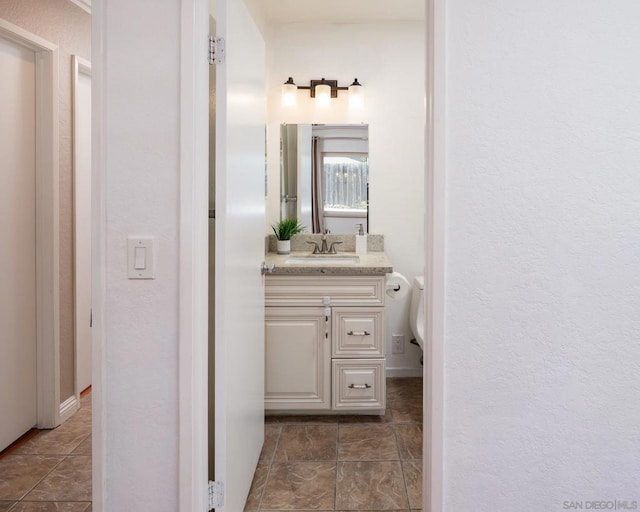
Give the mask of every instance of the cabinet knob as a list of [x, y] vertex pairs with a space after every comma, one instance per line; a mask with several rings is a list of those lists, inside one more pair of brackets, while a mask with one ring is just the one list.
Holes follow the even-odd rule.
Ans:
[[351, 384], [347, 387], [351, 389], [368, 389], [372, 387], [371, 385], [367, 384]]
[[349, 331], [348, 330], [347, 335], [354, 336], [369, 336], [370, 334], [370, 332], [366, 331]]

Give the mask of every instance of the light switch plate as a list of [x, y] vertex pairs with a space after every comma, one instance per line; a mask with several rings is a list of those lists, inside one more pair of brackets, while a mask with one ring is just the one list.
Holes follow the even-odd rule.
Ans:
[[127, 240], [127, 273], [129, 279], [154, 279], [154, 239], [150, 237], [136, 238], [129, 237]]

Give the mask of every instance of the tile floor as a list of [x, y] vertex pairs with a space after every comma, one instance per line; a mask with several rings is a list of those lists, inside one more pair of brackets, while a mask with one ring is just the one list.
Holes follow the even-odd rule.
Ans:
[[73, 417], [56, 429], [39, 431], [36, 435], [8, 450], [0, 459], [0, 512], [91, 512], [91, 397], [88, 393], [81, 400], [81, 408]]
[[[422, 490], [422, 380], [410, 378], [387, 378], [387, 410], [385, 416], [302, 416], [268, 417], [265, 427], [265, 442], [245, 511], [373, 511], [414, 512], [420, 510]], [[91, 512], [91, 398], [90, 394], [82, 398], [81, 408], [72, 418], [55, 430], [39, 432], [0, 458], [0, 512]]]
[[264, 446], [244, 512], [271, 511], [384, 511], [405, 512], [422, 510], [422, 378], [388, 378], [387, 383], [387, 410], [385, 416], [267, 416]]

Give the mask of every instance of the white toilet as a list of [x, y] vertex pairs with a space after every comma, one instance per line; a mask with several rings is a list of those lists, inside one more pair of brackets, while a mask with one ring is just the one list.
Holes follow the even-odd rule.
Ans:
[[410, 315], [410, 327], [417, 343], [423, 351], [424, 349], [425, 310], [424, 305], [424, 276], [418, 276], [414, 278], [412, 293]]

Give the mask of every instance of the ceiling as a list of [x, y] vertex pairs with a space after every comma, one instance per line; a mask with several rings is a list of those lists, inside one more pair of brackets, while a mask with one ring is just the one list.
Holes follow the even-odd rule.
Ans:
[[409, 21], [424, 20], [425, 0], [246, 0], [253, 12], [258, 11], [268, 23], [288, 23], [305, 22], [328, 23], [366, 23], [390, 21]]

